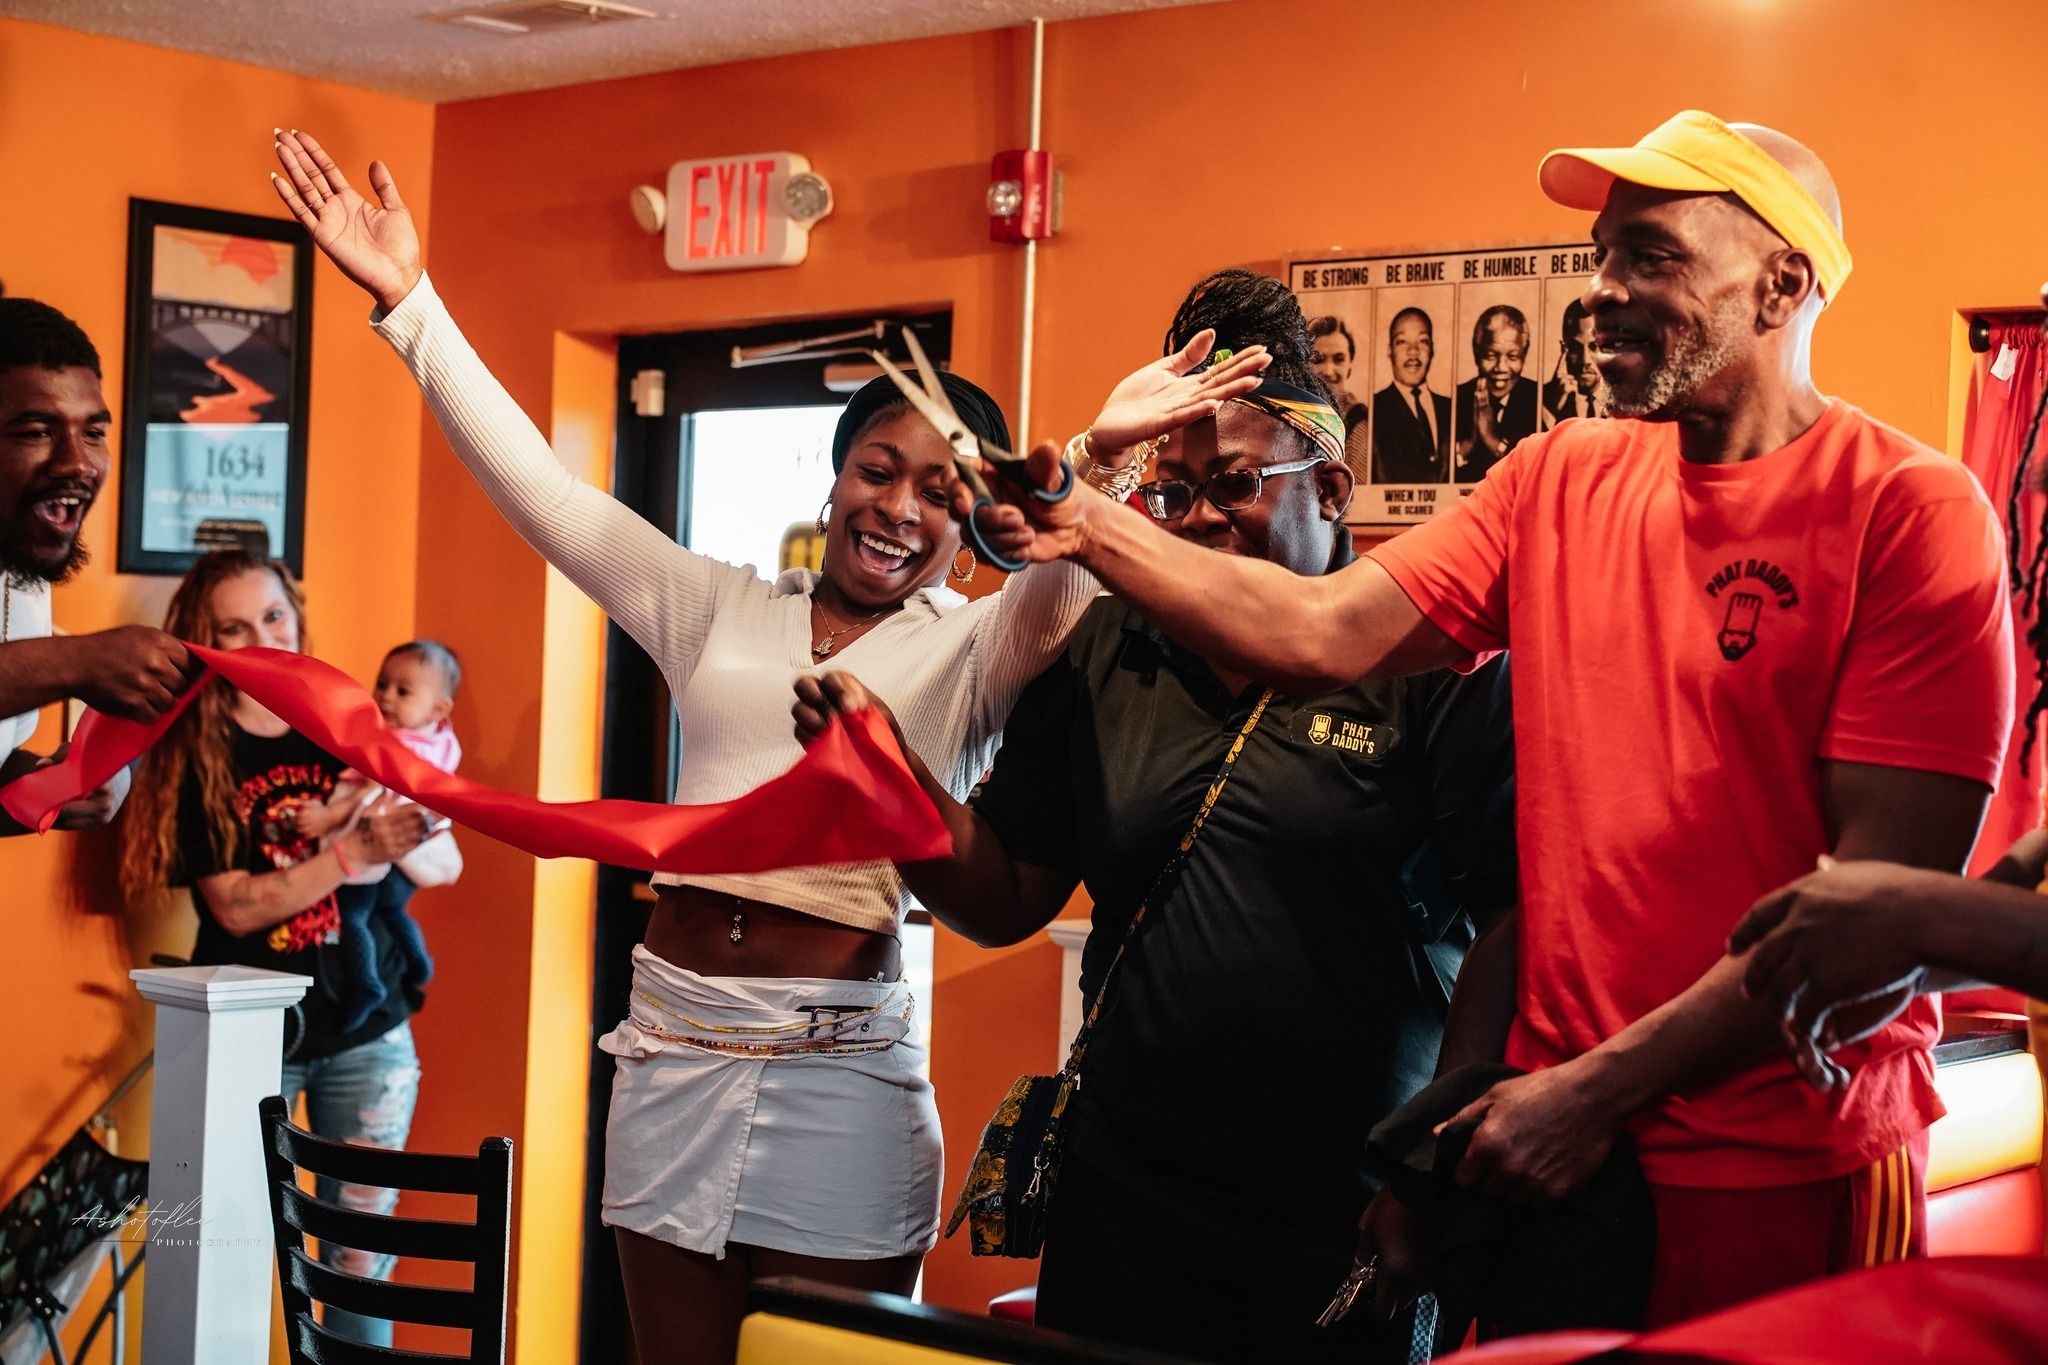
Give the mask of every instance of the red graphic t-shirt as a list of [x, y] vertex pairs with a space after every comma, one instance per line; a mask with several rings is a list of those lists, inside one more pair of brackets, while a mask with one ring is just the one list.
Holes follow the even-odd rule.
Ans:
[[[333, 892], [270, 928], [239, 936], [228, 933], [216, 918], [200, 884], [206, 878], [236, 869], [258, 875], [290, 867], [319, 853], [319, 840], [298, 833], [295, 816], [307, 805], [327, 799], [346, 765], [295, 732], [269, 738], [236, 729], [230, 748], [231, 809], [243, 832], [239, 857], [228, 865], [216, 854], [208, 835], [198, 776], [188, 774], [179, 807], [180, 885], [191, 885], [200, 926], [191, 958], [195, 965], [232, 963], [315, 978], [288, 1032], [287, 1047], [293, 1058], [326, 1055], [386, 1032], [407, 1016], [402, 991], [389, 991], [386, 1003], [361, 1028], [341, 1035], [342, 968], [333, 960], [343, 926]], [[380, 968], [390, 981], [402, 979], [403, 965], [388, 934], [373, 924]]]

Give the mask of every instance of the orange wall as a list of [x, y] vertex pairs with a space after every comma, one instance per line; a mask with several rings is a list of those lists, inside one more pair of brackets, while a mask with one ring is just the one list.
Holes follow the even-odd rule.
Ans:
[[[276, 216], [279, 207], [265, 180], [268, 128], [304, 122], [376, 142], [424, 168], [432, 154], [433, 109], [429, 105], [243, 66], [0, 18], [0, 276], [10, 293], [51, 301], [81, 323], [101, 350], [108, 398], [120, 417], [128, 197], [134, 196]], [[115, 841], [104, 834], [0, 840], [0, 870], [7, 924], [0, 1014], [0, 1199], [11, 1195], [103, 1101], [115, 1081], [151, 1047], [152, 1020], [137, 1003], [125, 973], [151, 951], [189, 952], [190, 914], [128, 924], [110, 877]], [[413, 626], [419, 486], [419, 401], [408, 380], [362, 323], [367, 310], [328, 272], [315, 284], [306, 564], [314, 639], [321, 654], [359, 677], [371, 673], [383, 649], [409, 636]], [[97, 561], [54, 598], [58, 626], [78, 633], [132, 620], [159, 621], [175, 580], [114, 573], [119, 466], [85, 527]], [[123, 1151], [146, 1150], [148, 1087], [122, 1107]]]
[[[1041, 434], [1074, 430], [1115, 377], [1150, 355], [1183, 288], [1210, 267], [1297, 251], [1489, 240], [1584, 229], [1585, 218], [1545, 203], [1534, 187], [1535, 159], [1551, 145], [1631, 138], [1689, 104], [1786, 128], [1824, 152], [1842, 182], [1858, 273], [1820, 330], [1820, 381], [1932, 443], [1944, 440], [1950, 316], [1956, 305], [2025, 301], [2047, 267], [2031, 227], [2048, 209], [2037, 175], [2048, 141], [2041, 121], [1997, 114], [1990, 91], [2032, 89], [2048, 38], [2048, 9], [2027, 0], [1973, 6], [1966, 22], [1926, 29], [1921, 5], [1822, 0], [1769, 4], [1746, 0], [1600, 0], [1548, 22], [1505, 0], [1455, 0], [1434, 32], [1388, 58], [1390, 29], [1353, 0], [1241, 0], [1054, 26], [1048, 34], [1044, 137], [1066, 171], [1066, 230], [1041, 253], [1036, 411]], [[1013, 399], [1021, 258], [986, 241], [980, 202], [988, 156], [1022, 140], [1028, 43], [1013, 31], [776, 59], [442, 107], [437, 129], [435, 276], [474, 340], [547, 428], [556, 335], [654, 331], [938, 301], [955, 308], [955, 364]], [[674, 276], [628, 218], [623, 196], [680, 158], [771, 149], [800, 150], [833, 184], [838, 205], [800, 269], [724, 276]], [[1048, 1062], [1058, 956], [1044, 943], [993, 956], [941, 937], [934, 1065], [955, 1181], [990, 1106], [1013, 1074]], [[421, 500], [447, 512], [420, 545], [421, 622], [459, 619], [461, 604], [435, 601], [430, 585], [488, 565], [504, 622], [539, 621], [544, 592], [538, 561], [500, 526], [429, 434]], [[500, 777], [532, 780], [539, 753], [531, 703], [545, 668], [537, 630], [503, 630], [488, 671]], [[494, 947], [520, 950], [535, 897], [531, 866], [507, 857], [480, 871]], [[927, 1264], [929, 1297], [963, 1306], [1030, 1278], [1028, 1265], [975, 1263], [948, 1243]], [[493, 1120], [518, 1110], [515, 1068], [491, 1066], [503, 1096], [474, 1096]], [[491, 989], [526, 979], [524, 964], [504, 964]], [[531, 1009], [570, 1010], [575, 1001], [531, 1001]]]
[[[1542, 20], [1506, 0], [1452, 0], [1419, 38], [1353, 0], [1237, 0], [1054, 26], [1048, 34], [1044, 137], [1066, 171], [1066, 231], [1041, 252], [1036, 425], [1061, 435], [1087, 420], [1108, 383], [1151, 354], [1185, 285], [1211, 267], [1300, 251], [1492, 240], [1584, 228], [1535, 192], [1534, 160], [1553, 144], [1629, 139], [1688, 104], [1783, 127], [1820, 149], [1841, 179], [1858, 272], [1819, 332], [1820, 381], [1928, 441], [1943, 441], [1952, 309], [2027, 302], [2048, 265], [2036, 251], [2048, 130], [1988, 92], [2032, 90], [2048, 12], [2032, 0], [1988, 0], [1936, 29], [1906, 0], [1595, 0]], [[429, 264], [484, 357], [579, 466], [601, 477], [610, 412], [606, 337], [935, 302], [955, 309], [955, 364], [1013, 399], [1021, 256], [986, 240], [980, 203], [990, 154], [1023, 141], [1028, 44], [1021, 30], [837, 51], [443, 106], [436, 113], [401, 101], [0, 21], [0, 167], [16, 197], [0, 220], [0, 278], [66, 302], [117, 352], [124, 196], [130, 192], [264, 210], [260, 130], [285, 121], [316, 129], [350, 169], [383, 155], [435, 227]], [[496, 517], [410, 402], [401, 373], [357, 327], [361, 303], [326, 269], [320, 276], [311, 557], [322, 651], [360, 673], [417, 597], [417, 627], [450, 640], [470, 665], [463, 720], [471, 772], [504, 785], [572, 793], [592, 781], [601, 648], [537, 559]], [[427, 1074], [417, 1142], [454, 1149], [496, 1132], [521, 1140], [519, 1358], [547, 1362], [573, 1354], [573, 1242], [587, 1020], [588, 879], [473, 840], [462, 899], [425, 908], [442, 970], [418, 1027]], [[624, 196], [682, 156], [799, 150], [833, 183], [838, 205], [797, 270], [678, 277], [628, 218]], [[984, 1117], [1011, 1075], [1049, 1061], [1058, 955], [1044, 943], [990, 955], [941, 935], [934, 1066], [956, 1182]], [[90, 917], [56, 909], [64, 882], [51, 854], [4, 849], [0, 866], [44, 890], [24, 930], [30, 957], [87, 986], [34, 1015], [68, 1022], [65, 1062], [27, 1088], [30, 1112], [82, 1112], [122, 1021], [119, 935]], [[949, 1242], [928, 1263], [928, 1296], [964, 1307], [1031, 1277], [1031, 1266], [971, 1261]], [[146, 586], [98, 571], [60, 599], [59, 620], [81, 627], [158, 609]], [[341, 412], [404, 431], [372, 442], [389, 481], [340, 475]], [[392, 577], [333, 611], [346, 528], [367, 525], [388, 554], [348, 560]], [[167, 115], [128, 122], [69, 101], [77, 85], [158, 92]], [[213, 128], [255, 139], [247, 172], [206, 139]], [[49, 214], [14, 208], [40, 180]]]

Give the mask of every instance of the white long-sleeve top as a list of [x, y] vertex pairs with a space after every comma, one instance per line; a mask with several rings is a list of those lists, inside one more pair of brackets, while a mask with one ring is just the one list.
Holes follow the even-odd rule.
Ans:
[[[49, 583], [39, 580], [17, 580], [13, 574], [0, 573], [0, 617], [4, 617], [6, 629], [0, 632], [0, 643], [47, 638], [52, 632], [51, 593]], [[0, 761], [28, 742], [38, 727], [40, 710], [32, 710], [17, 716], [0, 718]]]
[[[684, 752], [673, 800], [690, 805], [729, 800], [783, 773], [802, 755], [789, 715], [798, 674], [847, 667], [891, 707], [910, 745], [956, 797], [963, 799], [992, 762], [1005, 718], [1021, 689], [1053, 659], [1099, 589], [1091, 574], [1063, 561], [1021, 570], [998, 592], [970, 601], [938, 582], [914, 593], [892, 614], [819, 666], [811, 659], [811, 597], [819, 575], [792, 569], [769, 583], [750, 566], [729, 565], [692, 552], [605, 493], [579, 480], [556, 459], [547, 441], [471, 348], [425, 276], [404, 300], [373, 326], [405, 361], [457, 455], [521, 537], [605, 610], [659, 665], [676, 701]], [[817, 866], [742, 876], [656, 874], [655, 882], [707, 887], [870, 930], [893, 933], [910, 901], [892, 865], [875, 862]]]

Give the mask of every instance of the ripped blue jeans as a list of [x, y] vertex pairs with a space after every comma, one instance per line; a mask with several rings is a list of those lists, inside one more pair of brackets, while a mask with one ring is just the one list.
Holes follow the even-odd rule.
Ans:
[[[306, 1093], [308, 1124], [313, 1132], [327, 1138], [397, 1149], [405, 1145], [416, 1105], [421, 1071], [409, 1023], [402, 1023], [380, 1037], [327, 1057], [285, 1062], [280, 1092], [293, 1104], [301, 1090]], [[349, 1208], [379, 1214], [390, 1214], [398, 1203], [395, 1189], [346, 1184], [321, 1176], [317, 1183], [318, 1198]], [[369, 1278], [389, 1279], [395, 1257], [331, 1245], [323, 1241], [319, 1248], [320, 1261], [334, 1269]], [[389, 1347], [393, 1324], [383, 1319], [358, 1316], [329, 1306], [322, 1321], [328, 1330], [352, 1340]]]

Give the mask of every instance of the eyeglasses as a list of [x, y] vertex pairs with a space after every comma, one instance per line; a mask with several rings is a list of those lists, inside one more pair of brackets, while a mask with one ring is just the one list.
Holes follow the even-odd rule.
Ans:
[[1179, 520], [1191, 512], [1197, 495], [1203, 497], [1221, 511], [1244, 510], [1259, 501], [1265, 478], [1307, 470], [1325, 462], [1326, 457], [1320, 456], [1263, 467], [1219, 471], [1198, 485], [1184, 480], [1162, 480], [1145, 483], [1136, 490], [1146, 511], [1156, 520], [1164, 522]]

